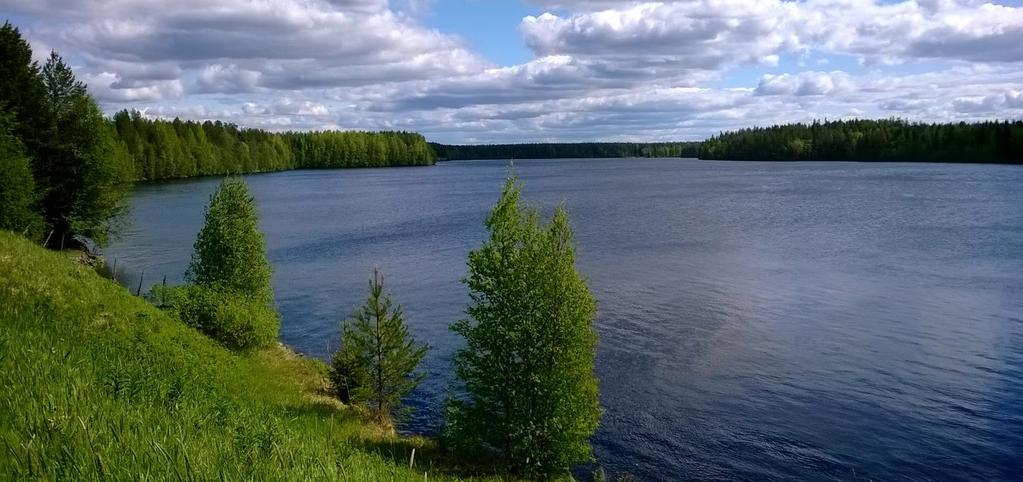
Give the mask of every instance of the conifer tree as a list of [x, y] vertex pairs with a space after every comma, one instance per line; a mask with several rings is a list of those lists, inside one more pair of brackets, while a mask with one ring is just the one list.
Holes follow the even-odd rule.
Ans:
[[388, 425], [397, 417], [405, 415], [400, 400], [421, 382], [423, 375], [414, 373], [427, 351], [427, 346], [416, 342], [409, 332], [401, 307], [393, 304], [390, 293], [384, 293], [383, 276], [375, 269], [369, 284], [370, 293], [365, 303], [350, 317], [342, 322], [341, 348], [334, 355], [332, 361], [332, 381], [339, 396], [343, 402], [365, 404], [379, 422]]
[[52, 233], [50, 246], [62, 245], [75, 234], [89, 236], [101, 245], [106, 242], [126, 208], [126, 197], [130, 187], [131, 167], [122, 146], [114, 139], [112, 127], [104, 117], [96, 104], [59, 55], [53, 52], [40, 73], [44, 88], [45, 100], [49, 121], [40, 150], [36, 155], [34, 173], [42, 195], [42, 213]]
[[45, 105], [43, 84], [39, 74], [39, 66], [33, 61], [31, 48], [18, 29], [7, 20], [0, 29], [0, 96], [0, 105], [14, 117], [10, 124], [13, 134], [21, 139], [28, 157], [35, 158], [42, 143], [41, 137], [46, 130], [49, 122]]
[[453, 399], [449, 405], [448, 438], [455, 446], [465, 449], [493, 448], [501, 452], [513, 469], [530, 476], [546, 476], [567, 470], [572, 464], [592, 459], [589, 439], [598, 425], [600, 415], [597, 382], [593, 373], [597, 335], [592, 325], [596, 304], [583, 278], [576, 271], [568, 216], [562, 207], [557, 208], [550, 224], [540, 225], [537, 210], [519, 205], [521, 187], [510, 178], [500, 199], [485, 222], [490, 235], [481, 248], [469, 254], [467, 284], [472, 302], [467, 310], [468, 317], [453, 324], [452, 329], [465, 338], [466, 345], [455, 357], [456, 376], [464, 383], [466, 397]]
[[0, 228], [25, 234], [31, 239], [38, 239], [41, 235], [43, 222], [41, 216], [35, 211], [37, 198], [29, 160], [20, 141], [12, 131], [13, 117], [0, 107]]

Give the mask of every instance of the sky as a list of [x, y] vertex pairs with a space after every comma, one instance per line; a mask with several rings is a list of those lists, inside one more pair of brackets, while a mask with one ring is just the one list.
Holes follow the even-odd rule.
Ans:
[[936, 122], [1023, 118], [1023, 1], [929, 0], [687, 0], [652, 2], [589, 0], [0, 0], [0, 16], [19, 27], [41, 62], [54, 49], [68, 61], [107, 114], [128, 108], [159, 118], [218, 119], [243, 126], [276, 130], [404, 130], [421, 132], [431, 141], [450, 143], [701, 140], [724, 130], [818, 119], [891, 118]]

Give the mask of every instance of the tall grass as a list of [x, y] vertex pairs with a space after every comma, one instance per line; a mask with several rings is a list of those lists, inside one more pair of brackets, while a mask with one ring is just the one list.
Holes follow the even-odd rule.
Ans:
[[58, 253], [46, 251], [13, 234], [0, 231], [0, 478], [28, 479], [331, 480], [442, 480], [487, 474], [442, 457], [428, 440], [397, 438], [372, 427], [326, 395], [324, 364], [297, 356], [280, 346], [243, 354], [233, 353], [93, 272]]

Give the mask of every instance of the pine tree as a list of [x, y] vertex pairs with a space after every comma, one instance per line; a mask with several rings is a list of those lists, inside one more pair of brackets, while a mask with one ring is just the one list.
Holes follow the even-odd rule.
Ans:
[[427, 346], [416, 342], [410, 334], [401, 308], [393, 304], [390, 294], [384, 292], [383, 276], [375, 269], [369, 284], [370, 293], [364, 305], [349, 318], [342, 322], [341, 348], [334, 355], [332, 361], [332, 380], [339, 397], [346, 403], [365, 404], [379, 423], [390, 425], [394, 418], [401, 417], [405, 412], [402, 408], [401, 399], [417, 386], [423, 378], [423, 374], [413, 374], [427, 351]]
[[592, 459], [589, 438], [598, 426], [600, 414], [596, 379], [593, 373], [597, 335], [592, 325], [596, 306], [585, 282], [575, 269], [568, 216], [562, 207], [557, 208], [550, 224], [540, 225], [537, 210], [519, 205], [521, 187], [511, 178], [485, 224], [491, 235], [481, 248], [469, 254], [467, 283], [471, 300], [467, 318], [454, 323], [451, 329], [465, 338], [466, 346], [455, 357], [456, 375], [464, 384], [467, 397], [453, 399], [449, 405], [448, 436], [453, 444], [464, 449], [494, 448], [500, 451], [513, 468], [529, 476], [545, 476], [566, 470], [572, 464]]

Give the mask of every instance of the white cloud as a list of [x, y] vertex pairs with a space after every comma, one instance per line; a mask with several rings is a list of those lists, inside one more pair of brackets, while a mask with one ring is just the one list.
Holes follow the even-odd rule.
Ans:
[[765, 75], [760, 81], [755, 91], [757, 95], [791, 95], [800, 96], [833, 94], [846, 91], [851, 88], [849, 74], [839, 71], [831, 72], [803, 72], [795, 74]]
[[896, 3], [883, 3], [877, 0], [807, 0], [802, 2], [775, 0], [686, 0], [642, 3], [596, 1], [556, 2], [580, 12], [566, 17], [549, 14], [526, 17], [521, 26], [528, 45], [540, 55], [573, 54], [604, 56], [638, 55], [645, 58], [660, 58], [687, 68], [718, 68], [723, 65], [758, 62], [772, 55], [804, 49], [820, 49], [832, 52], [899, 59], [936, 58], [976, 61], [1014, 62], [1023, 60], [1023, 8], [960, 0], [903, 1]]
[[1023, 9], [969, 0], [925, 0], [889, 2], [878, 0], [687, 0], [648, 2], [597, 0], [536, 0], [537, 10], [519, 22], [520, 37], [535, 57], [519, 64], [500, 66], [489, 63], [452, 32], [439, 32], [421, 23], [432, 0], [181, 0], [174, 2], [143, 0], [0, 0], [0, 10], [33, 20], [24, 31], [35, 47], [55, 48], [73, 61], [76, 70], [108, 111], [135, 106], [154, 116], [217, 119], [266, 129], [413, 129], [441, 142], [580, 140], [668, 140], [704, 138], [722, 129], [824, 118], [900, 116], [915, 120], [936, 121], [1023, 117]]

